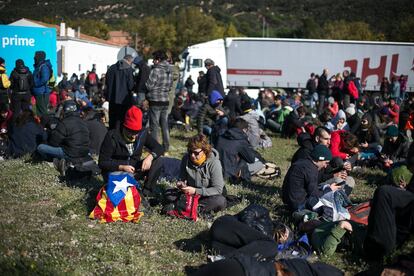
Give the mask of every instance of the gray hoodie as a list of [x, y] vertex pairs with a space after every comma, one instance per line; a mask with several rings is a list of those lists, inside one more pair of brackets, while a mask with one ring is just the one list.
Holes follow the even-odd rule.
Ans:
[[219, 153], [213, 148], [210, 155], [204, 164], [200, 166], [195, 166], [191, 161], [188, 154], [185, 154], [182, 160], [180, 174], [180, 180], [187, 180], [187, 185], [196, 188], [196, 193], [202, 196], [206, 196], [221, 195], [223, 191], [224, 183], [222, 171], [222, 167], [219, 158]]

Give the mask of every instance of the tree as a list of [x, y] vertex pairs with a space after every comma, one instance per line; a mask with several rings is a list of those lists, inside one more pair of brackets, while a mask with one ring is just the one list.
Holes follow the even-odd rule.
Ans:
[[152, 17], [147, 17], [140, 21], [138, 28], [138, 33], [143, 43], [143, 47], [149, 47], [153, 50], [158, 49], [174, 49], [176, 41], [176, 32], [174, 26], [171, 24], [166, 22], [166, 20], [162, 18], [157, 18], [150, 16]]
[[356, 22], [347, 22], [343, 20], [339, 20], [341, 21], [336, 21], [325, 23], [322, 30], [321, 34], [321, 38], [329, 39], [346, 40], [384, 40], [384, 35], [380, 33], [375, 33], [371, 31], [370, 27], [367, 23], [358, 21]]
[[393, 34], [395, 34], [390, 38], [393, 40], [410, 42], [414, 42], [414, 16], [411, 15], [401, 20], [398, 27]]
[[231, 21], [228, 25], [226, 25], [223, 36], [226, 37], [238, 37], [243, 36], [237, 30], [235, 26]]

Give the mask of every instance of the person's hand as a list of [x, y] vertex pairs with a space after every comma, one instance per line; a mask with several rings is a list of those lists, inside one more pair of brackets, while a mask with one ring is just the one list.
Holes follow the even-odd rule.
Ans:
[[337, 183], [334, 183], [330, 184], [330, 189], [335, 192], [336, 191], [340, 189], [341, 187], [341, 185], [337, 185]]
[[348, 175], [346, 171], [344, 170], [339, 172], [338, 172], [334, 174], [334, 177], [340, 178], [344, 180], [346, 179]]
[[192, 195], [196, 193], [196, 189], [195, 188], [190, 186], [187, 186], [182, 188], [181, 187], [181, 191], [187, 194]]
[[152, 164], [152, 162], [154, 158], [150, 153], [144, 160], [143, 160], [141, 169], [142, 171], [146, 171], [149, 170]]
[[401, 179], [400, 178], [398, 185], [401, 189], [405, 190], [407, 186], [407, 182], [405, 180]]
[[177, 187], [177, 188], [181, 189], [187, 186], [187, 181], [186, 180], [184, 181], [177, 181], [176, 185]]
[[368, 148], [368, 144], [369, 143], [365, 142], [360, 144], [362, 146], [360, 147], [367, 148]]
[[135, 173], [135, 168], [133, 166], [129, 165], [119, 165], [118, 170], [120, 171], [124, 171], [130, 173]]
[[352, 170], [352, 166], [350, 162], [346, 161], [345, 163], [344, 161], [344, 166], [343, 166], [346, 171], [351, 171]]
[[222, 110], [216, 109], [216, 111], [217, 115], [221, 117], [222, 116], [224, 116], [224, 112]]
[[347, 221], [341, 221], [339, 224], [340, 228], [344, 229], [350, 232], [354, 231], [353, 230], [352, 225]]

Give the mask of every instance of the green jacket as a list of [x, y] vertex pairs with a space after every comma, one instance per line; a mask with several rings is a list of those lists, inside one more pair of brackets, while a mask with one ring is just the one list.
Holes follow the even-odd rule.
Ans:
[[[316, 227], [311, 237], [311, 244], [314, 250], [315, 250], [320, 254], [327, 255], [327, 256], [331, 255], [336, 251], [337, 247], [341, 242], [347, 231], [339, 227], [339, 221], [335, 222], [326, 222]], [[360, 254], [362, 251], [362, 247], [363, 241], [365, 237], [366, 231], [366, 227], [363, 225], [350, 221], [353, 231], [349, 236], [352, 249], [356, 254]]]

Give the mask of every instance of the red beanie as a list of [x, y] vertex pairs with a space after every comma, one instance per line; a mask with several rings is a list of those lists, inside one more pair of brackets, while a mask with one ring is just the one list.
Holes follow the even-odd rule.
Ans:
[[134, 106], [132, 106], [127, 112], [125, 116], [123, 126], [129, 129], [134, 131], [138, 131], [142, 129], [142, 112], [138, 107]]

